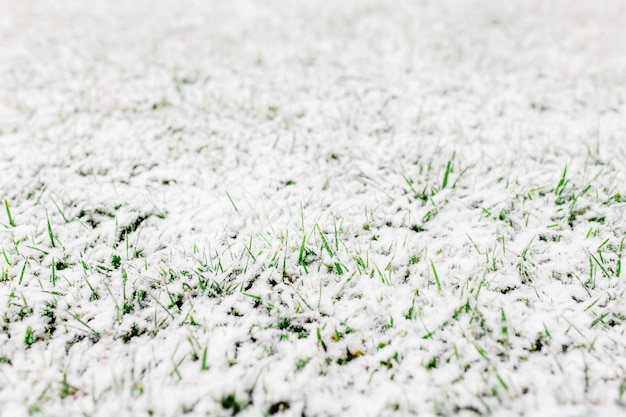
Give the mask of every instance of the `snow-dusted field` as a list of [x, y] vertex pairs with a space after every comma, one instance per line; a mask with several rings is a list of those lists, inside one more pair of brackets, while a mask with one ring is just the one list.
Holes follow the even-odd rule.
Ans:
[[408, 415], [611, 416], [626, 414], [626, 266], [622, 268], [626, 228], [626, 31], [626, 4], [622, 1], [332, 1], [274, 0], [252, 1], [0, 1], [0, 417], [43, 416], [403, 416]]

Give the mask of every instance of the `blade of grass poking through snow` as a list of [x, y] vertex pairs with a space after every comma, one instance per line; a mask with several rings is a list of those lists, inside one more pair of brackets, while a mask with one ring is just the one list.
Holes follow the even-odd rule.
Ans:
[[316, 229], [317, 227], [318, 232], [323, 243], [323, 245], [326, 250], [331, 258], [334, 257], [334, 253], [331, 248], [323, 233], [320, 228], [318, 224], [316, 224]]
[[[150, 293], [148, 293], [148, 294], [158, 306], [160, 306], [172, 320], [175, 320], [175, 316], [169, 311], [169, 309], [160, 302], [157, 297], [156, 297]], [[168, 294], [171, 301], [171, 295]], [[116, 308], [119, 310], [119, 307]], [[110, 289], [109, 292], [111, 294]], [[155, 311], [156, 313], [156, 308]]]
[[408, 320], [413, 320], [415, 317], [415, 303], [417, 298], [419, 294], [419, 290], [417, 289], [416, 289], [413, 294], [411, 305], [405, 317]]
[[244, 244], [244, 247], [248, 254], [252, 259], [255, 263], [256, 262], [256, 258], [253, 254], [251, 250], [252, 249], [253, 237], [251, 234], [249, 241], [249, 244], [247, 245]]
[[97, 340], [100, 339], [100, 333], [96, 331], [80, 318], [79, 314], [73, 311], [69, 311], [73, 318], [90, 331], [93, 338]]
[[321, 335], [321, 331], [319, 327], [316, 330], [318, 342], [325, 352], [327, 351], [327, 346], [323, 339]]
[[133, 306], [132, 308], [132, 304], [128, 302], [126, 292], [126, 285], [128, 280], [128, 276], [126, 271], [123, 267], [122, 270], [122, 287], [123, 303], [122, 307], [124, 315], [125, 314], [132, 312]]
[[282, 271], [282, 275], [283, 279], [288, 278], [289, 275], [286, 270], [286, 259], [287, 253], [285, 250], [283, 253], [283, 260]]
[[495, 372], [495, 367], [494, 370], [496, 377], [498, 380], [501, 386], [507, 391], [509, 390], [508, 384], [507, 384], [498, 372]]
[[475, 342], [474, 341], [474, 346], [477, 351], [486, 361], [491, 362], [488, 355], [486, 350]]
[[251, 298], [256, 301], [259, 302], [262, 300], [260, 296], [244, 292], [241, 292], [241, 294], [247, 297]]
[[466, 167], [462, 170], [461, 171], [453, 183], [451, 187], [453, 189], [455, 189], [458, 182], [464, 175], [469, 169], [471, 167], [469, 166], [467, 167]]
[[47, 210], [46, 212], [47, 224], [47, 228], [49, 237], [51, 244], [52, 247], [56, 247], [53, 233], [50, 221]]
[[476, 251], [479, 255], [482, 255], [482, 253], [478, 247], [476, 243], [469, 234], [466, 233], [466, 235], [472, 244], [472, 245]]
[[409, 187], [415, 198], [424, 201], [428, 200], [427, 199], [426, 190], [425, 188], [422, 192], [418, 192], [413, 185], [414, 183], [413, 181], [403, 174], [400, 174], [404, 180], [405, 182]]
[[52, 258], [51, 273], [51, 275], [50, 280], [53, 287], [57, 286], [56, 285], [56, 273], [55, 260], [56, 259]]
[[89, 299], [90, 301], [94, 301], [100, 299], [100, 295], [99, 294], [94, 288], [86, 276], [84, 278], [91, 292]]
[[502, 343], [505, 347], [509, 347], [510, 346], [510, 342], [508, 329], [507, 318], [503, 308], [501, 308], [501, 325], [502, 339]]
[[24, 277], [26, 267], [29, 265], [29, 258], [26, 258], [26, 259], [21, 270], [20, 277], [18, 281], [18, 285], [21, 285]]
[[[313, 308], [302, 295], [298, 292], [294, 286], [290, 284], [290, 287], [302, 302], [308, 309], [312, 311], [314, 310]], [[320, 279], [320, 298], [321, 300], [322, 284], [321, 286], [322, 281]], [[318, 309], [319, 307], [319, 300], [318, 302]]]
[[11, 214], [10, 207], [7, 199], [5, 199], [4, 202], [7, 215], [9, 221], [9, 225], [12, 227], [15, 227], [15, 223], [13, 218]]
[[306, 234], [303, 234], [303, 236], [299, 253], [298, 264], [302, 266], [303, 266], [304, 272], [308, 274], [308, 269], [305, 262], [304, 261], [305, 250], [306, 238]]
[[588, 252], [590, 256], [595, 262], [599, 267], [603, 273], [607, 278], [611, 278], [611, 277], [608, 272], [605, 268], [603, 264], [590, 252], [588, 250]]
[[432, 260], [430, 260], [431, 267], [435, 278], [438, 290], [438, 291], [441, 295], [441, 285], [439, 277], [436, 269], [434, 264]]
[[226, 190], [226, 194], [234, 209], [238, 214], [239, 211], [237, 207], [229, 193]]
[[374, 266], [378, 274], [381, 279], [381, 282], [387, 285], [391, 285], [390, 281], [387, 278], [381, 271], [377, 265], [375, 263]]
[[452, 157], [448, 160], [446, 169], [442, 183], [441, 188], [442, 189], [446, 188], [451, 170], [452, 168], [452, 163], [455, 157], [455, 152], [453, 152]]
[[204, 371], [208, 370], [207, 357], [208, 350], [208, 346], [204, 348], [202, 356], [201, 370]]
[[561, 196], [561, 195], [565, 189], [566, 185], [570, 181], [566, 179], [567, 169], [567, 164], [564, 168], [562, 176], [554, 192], [556, 196]]
[[65, 223], [68, 223], [69, 221], [57, 203], [51, 195], [50, 198], [57, 210], [63, 219]]
[[299, 252], [298, 264], [302, 266], [306, 274], [310, 273], [309, 272], [305, 261], [306, 249], [306, 239], [307, 237], [305, 227], [304, 217], [304, 213], [302, 203], [300, 203], [301, 218], [302, 236], [302, 240]]

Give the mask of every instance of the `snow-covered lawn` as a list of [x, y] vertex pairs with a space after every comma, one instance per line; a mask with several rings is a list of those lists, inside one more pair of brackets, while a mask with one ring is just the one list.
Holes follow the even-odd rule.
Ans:
[[614, 416], [626, 413], [626, 265], [622, 267], [626, 230], [626, 4], [622, 1], [437, 1], [433, 0], [86, 1], [0, 1], [0, 417], [43, 416], [334, 416], [477, 415]]

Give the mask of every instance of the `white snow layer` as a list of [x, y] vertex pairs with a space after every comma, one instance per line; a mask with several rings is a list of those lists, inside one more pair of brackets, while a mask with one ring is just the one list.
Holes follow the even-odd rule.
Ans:
[[163, 416], [194, 415], [377, 416], [414, 415], [581, 416], [626, 414], [626, 275], [621, 265], [626, 230], [624, 170], [626, 155], [626, 3], [619, 1], [364, 0], [307, 2], [302, 0], [218, 1], [0, 1], [0, 313], [0, 416]]

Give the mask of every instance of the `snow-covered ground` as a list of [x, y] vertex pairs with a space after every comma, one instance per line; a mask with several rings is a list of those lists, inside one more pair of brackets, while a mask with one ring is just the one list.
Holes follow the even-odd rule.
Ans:
[[240, 416], [619, 415], [626, 413], [626, 272], [621, 267], [626, 233], [624, 169], [626, 153], [626, 4], [622, 1], [314, 1], [292, 0], [233, 1], [0, 1], [0, 416]]

